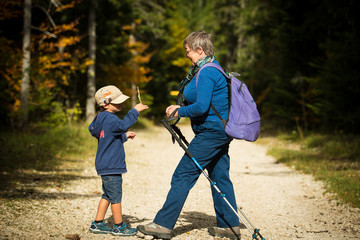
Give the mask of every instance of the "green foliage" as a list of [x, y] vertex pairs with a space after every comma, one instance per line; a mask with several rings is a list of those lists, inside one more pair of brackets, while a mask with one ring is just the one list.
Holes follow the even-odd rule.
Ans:
[[[204, 30], [215, 35], [215, 54], [221, 65], [230, 71], [239, 72], [252, 93], [259, 107], [262, 119], [273, 120], [290, 129], [296, 128], [304, 131], [318, 129], [360, 133], [359, 84], [360, 38], [356, 9], [359, 9], [359, 1], [313, 1], [257, 0], [251, 1], [219, 0], [215, 1], [161, 0], [103, 0], [97, 2], [96, 14], [97, 28], [96, 83], [98, 88], [106, 84], [116, 84], [129, 94], [131, 78], [137, 74], [144, 80], [139, 85], [151, 108], [146, 116], [156, 119], [162, 118], [166, 107], [174, 102], [174, 97], [169, 94], [186, 75], [189, 65], [182, 46], [183, 39], [192, 31]], [[49, 1], [34, 1], [32, 25], [57, 35], [56, 40], [37, 30], [32, 30], [32, 49], [30, 103], [30, 120], [41, 121], [43, 115], [47, 122], [54, 108], [60, 108], [66, 114], [62, 117], [50, 117], [50, 119], [63, 118], [77, 103], [83, 111], [86, 105], [87, 79], [86, 66], [90, 63], [86, 59], [88, 46], [87, 29], [88, 2], [84, 0], [63, 0], [61, 8], [50, 4], [48, 11], [55, 23], [54, 28], [40, 7]], [[16, 115], [20, 105], [21, 61], [22, 1], [7, 1], [1, 10], [0, 25], [0, 82], [2, 106], [0, 110], [4, 124], [10, 125], [16, 120]], [[135, 50], [129, 43], [131, 37], [145, 46], [140, 55], [146, 59], [137, 70], [132, 64], [137, 62]], [[53, 106], [51, 102], [55, 102], [63, 107]]]
[[76, 104], [74, 108], [64, 108], [64, 107], [61, 103], [57, 102], [51, 102], [49, 107], [46, 112], [45, 116], [42, 116], [41, 121], [36, 122], [32, 124], [32, 126], [38, 128], [38, 127], [43, 128], [53, 128], [59, 126], [57, 125], [70, 124], [77, 122], [81, 119], [82, 111], [79, 104]]
[[[256, 37], [257, 48], [253, 68], [249, 70], [249, 76], [255, 77], [257, 82], [261, 82], [257, 91], [262, 91], [270, 89], [263, 97], [260, 107], [261, 111], [271, 118], [278, 119], [288, 126], [296, 125], [294, 119], [299, 119], [299, 122], [304, 129], [311, 128], [335, 129], [350, 132], [359, 132], [358, 121], [360, 116], [359, 111], [359, 100], [355, 98], [359, 93], [359, 72], [355, 66], [359, 64], [359, 28], [356, 28], [356, 15], [354, 11], [360, 4], [356, 1], [339, 2], [321, 1], [292, 1], [272, 0], [270, 1], [258, 1], [257, 7], [253, 6], [253, 10], [260, 9], [261, 13], [256, 15], [253, 19], [256, 24], [246, 33]], [[302, 81], [293, 81], [300, 74]]]
[[[298, 150], [276, 147], [271, 149], [269, 153], [277, 158], [279, 162], [282, 162], [308, 174], [314, 175], [316, 179], [321, 180], [325, 183], [329, 192], [336, 193], [337, 198], [341, 201], [350, 204], [355, 207], [360, 207], [360, 201], [359, 195], [360, 189], [360, 151], [358, 147], [360, 143], [359, 136], [339, 134], [314, 134], [305, 138], [302, 148]], [[288, 136], [287, 141], [292, 138]]]
[[[71, 97], [76, 93], [76, 80], [86, 67], [88, 63], [85, 58], [86, 52], [78, 46], [81, 39], [79, 35], [79, 23], [80, 17], [76, 16], [68, 17], [73, 13], [73, 9], [79, 7], [79, 1], [62, 1], [61, 4], [49, 4], [49, 1], [32, 1], [32, 22], [33, 30], [31, 33], [31, 55], [30, 86], [26, 92], [30, 92], [28, 98], [29, 104], [29, 118], [32, 124], [43, 120], [48, 121], [49, 116], [53, 113], [53, 108], [71, 108], [78, 102]], [[6, 115], [3, 119], [8, 119], [7, 123], [13, 127], [18, 125], [16, 125], [18, 119], [20, 103], [22, 50], [21, 45], [22, 16], [17, 14], [5, 14], [0, 20], [0, 31], [4, 37], [0, 41], [7, 44], [1, 44], [0, 52], [5, 54], [1, 54], [0, 87], [7, 89], [3, 92], [2, 102], [2, 106], [6, 106]], [[5, 5], [4, 11], [11, 13], [18, 12], [17, 7], [22, 5], [21, 1], [12, 1]], [[62, 106], [58, 107], [59, 102]], [[46, 9], [44, 4], [48, 5]], [[3, 114], [3, 108], [0, 113]]]
[[8, 125], [9, 121], [12, 117], [12, 113], [18, 111], [20, 104], [18, 93], [20, 88], [21, 70], [21, 66], [20, 61], [21, 57], [21, 52], [19, 48], [17, 48], [17, 44], [13, 41], [1, 36], [0, 39], [0, 99], [1, 103], [0, 108], [0, 119], [1, 124]]
[[147, 93], [153, 96], [153, 104], [151, 107], [151, 116], [157, 121], [163, 118], [165, 109], [170, 104], [172, 99], [170, 95], [170, 90], [176, 90], [176, 86], [186, 74], [189, 62], [186, 58], [182, 44], [186, 36], [190, 32], [187, 28], [188, 19], [184, 16], [184, 11], [190, 11], [184, 7], [185, 3], [176, 0], [164, 2], [162, 1], [140, 1], [134, 2], [134, 11], [136, 15], [141, 21], [139, 28], [139, 33], [135, 36], [141, 41], [146, 41], [150, 43], [148, 50], [153, 54], [148, 66], [152, 69], [152, 79], [145, 87]]
[[[122, 1], [106, 0], [104, 1], [98, 1], [98, 5], [96, 13], [97, 29], [96, 28], [97, 38], [97, 69], [99, 76], [103, 76], [102, 75], [103, 70], [100, 65], [112, 64], [117, 65], [123, 64], [131, 58], [131, 54], [127, 44], [130, 32], [124, 28], [129, 25], [135, 20], [131, 8], [130, 1]], [[99, 77], [99, 81], [106, 81], [106, 79]]]

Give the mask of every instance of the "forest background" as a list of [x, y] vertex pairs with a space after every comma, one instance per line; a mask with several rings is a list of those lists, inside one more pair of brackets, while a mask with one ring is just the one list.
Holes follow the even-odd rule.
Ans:
[[[31, 38], [28, 50], [31, 54], [30, 67], [23, 70], [24, 0], [5, 0], [0, 5], [0, 73], [1, 125], [14, 128], [45, 123], [52, 124], [80, 119], [91, 119], [95, 111], [89, 111], [86, 107], [95, 108], [95, 101], [89, 101], [96, 89], [108, 84], [116, 85], [133, 98], [128, 107], [136, 102], [136, 86], [140, 88], [143, 101], [152, 108], [145, 115], [156, 120], [162, 118], [166, 107], [174, 102], [176, 96], [170, 95], [171, 91], [176, 91], [177, 83], [186, 76], [189, 65], [181, 42], [190, 32], [202, 30], [215, 35], [215, 56], [226, 70], [240, 73], [242, 79], [249, 87], [257, 103], [263, 121], [273, 121], [279, 127], [308, 130], [319, 130], [354, 133], [359, 133], [360, 107], [359, 103], [360, 87], [360, 74], [359, 67], [360, 49], [359, 2], [354, 0], [345, 1], [329, 0], [288, 1], [282, 0], [242, 0], [238, 1], [224, 0], [211, 1], [163, 0], [90, 0], [31, 0]], [[95, 57], [90, 55], [89, 41], [91, 22], [89, 16], [92, 12], [96, 26]], [[26, 99], [21, 99], [22, 78], [25, 72], [30, 75]], [[25, 110], [29, 117], [22, 123], [21, 116]], [[88, 80], [93, 75], [96, 86], [89, 85]], [[24, 101], [28, 101], [26, 108], [21, 108]], [[94, 66], [93, 72], [89, 73], [90, 66]]]
[[[215, 36], [215, 55], [222, 66], [230, 72], [238, 72], [249, 88], [258, 106], [262, 121], [262, 134], [284, 130], [290, 132], [290, 136], [299, 139], [318, 133], [325, 134], [311, 139], [308, 146], [314, 148], [327, 146], [327, 153], [321, 152], [321, 161], [316, 156], [314, 160], [321, 167], [337, 163], [329, 170], [342, 171], [351, 190], [343, 190], [345, 196], [351, 192], [352, 203], [359, 207], [359, 170], [360, 70], [360, 2], [355, 0], [342, 1], [338, 0], [202, 0], [196, 1], [178, 0], [2, 0], [0, 4], [0, 116], [2, 134], [1, 141], [2, 146], [1, 157], [2, 179], [17, 164], [16, 168], [27, 167], [42, 168], [32, 162], [29, 152], [34, 151], [34, 161], [38, 163], [44, 145], [52, 143], [43, 134], [59, 126], [91, 121], [97, 111], [94, 98], [96, 89], [109, 84], [116, 85], [133, 100], [127, 102], [123, 114], [137, 102], [137, 86], [140, 90], [142, 101], [151, 107], [142, 116], [156, 124], [164, 115], [165, 107], [175, 103], [177, 84], [185, 77], [190, 66], [182, 44], [185, 37], [193, 31], [203, 30]], [[56, 147], [69, 140], [69, 136], [59, 136], [61, 131], [56, 129], [52, 138], [57, 138]], [[22, 137], [25, 132], [39, 135], [43, 144], [34, 144], [35, 137]], [[302, 157], [307, 161], [315, 156], [312, 148]], [[283, 152], [279, 159], [300, 158]], [[338, 188], [345, 188], [343, 180]]]

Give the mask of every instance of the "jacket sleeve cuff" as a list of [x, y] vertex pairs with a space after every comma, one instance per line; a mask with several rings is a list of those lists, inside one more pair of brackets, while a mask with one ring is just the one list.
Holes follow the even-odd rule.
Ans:
[[122, 142], [126, 142], [127, 141], [127, 137], [125, 132], [124, 134], [122, 134], [121, 138], [122, 136]]
[[184, 112], [185, 114], [184, 110], [184, 107], [180, 107], [178, 110], [178, 113], [179, 117], [184, 117], [185, 116]]

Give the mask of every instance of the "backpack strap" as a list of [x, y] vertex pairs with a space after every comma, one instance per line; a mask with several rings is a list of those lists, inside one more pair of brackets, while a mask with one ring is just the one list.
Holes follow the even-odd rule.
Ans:
[[[196, 75], [195, 84], [197, 86], [198, 79], [200, 74], [201, 70], [206, 67], [213, 67], [217, 69], [228, 79], [230, 79], [230, 78], [224, 71], [221, 67], [220, 65], [210, 62], [212, 63], [207, 63], [200, 68]], [[211, 102], [210, 105], [210, 106], [217, 116], [221, 121], [225, 129], [228, 120], [227, 119], [223, 119], [220, 114], [215, 108]], [[229, 112], [231, 107], [229, 103]], [[230, 95], [231, 97], [231, 92]]]
[[196, 76], [196, 86], [197, 84], [200, 72], [203, 68], [208, 67], [213, 67], [217, 69], [228, 79], [230, 79], [230, 78], [225, 72], [220, 65], [219, 65], [215, 63], [211, 62], [212, 63], [207, 63], [200, 68]]

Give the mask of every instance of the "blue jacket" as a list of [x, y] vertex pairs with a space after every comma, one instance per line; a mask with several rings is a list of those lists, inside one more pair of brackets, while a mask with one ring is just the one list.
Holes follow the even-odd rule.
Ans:
[[[207, 67], [202, 69], [198, 80], [197, 87], [195, 84], [196, 75], [193, 78], [185, 88], [184, 91], [184, 96], [186, 100], [191, 104], [187, 105], [189, 106], [181, 107], [178, 111], [179, 116], [184, 117], [189, 117], [193, 120], [208, 121], [221, 121], [216, 115], [214, 111], [210, 107], [210, 103], [212, 103], [216, 110], [219, 112], [223, 119], [228, 119], [228, 91], [227, 82], [225, 77], [220, 71], [215, 68], [211, 67]], [[219, 64], [216, 60], [214, 63]]]
[[132, 108], [128, 113], [123, 120], [119, 118], [113, 113], [105, 111], [100, 112], [94, 119], [88, 128], [93, 137], [98, 138], [98, 147], [96, 155], [95, 163], [95, 167], [97, 171], [98, 175], [123, 174], [127, 172], [125, 158], [125, 153], [123, 144], [127, 141], [126, 133], [131, 126], [136, 123], [139, 113], [136, 109]]

